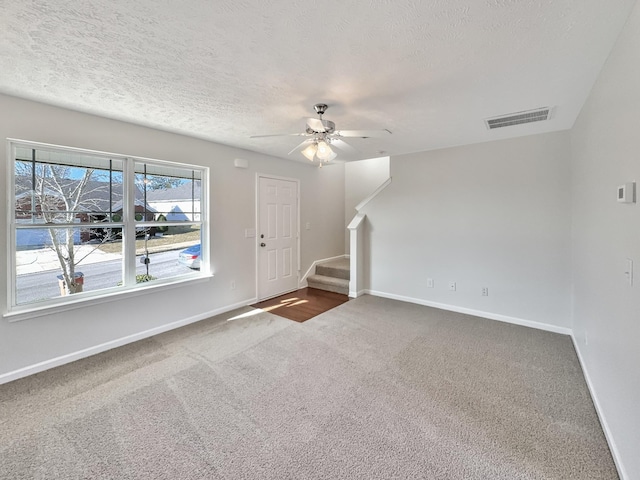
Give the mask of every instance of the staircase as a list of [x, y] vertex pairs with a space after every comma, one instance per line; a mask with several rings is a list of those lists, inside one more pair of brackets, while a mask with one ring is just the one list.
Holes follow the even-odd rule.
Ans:
[[307, 277], [308, 287], [348, 295], [349, 291], [350, 267], [350, 260], [347, 258], [341, 258], [316, 265], [315, 274]]

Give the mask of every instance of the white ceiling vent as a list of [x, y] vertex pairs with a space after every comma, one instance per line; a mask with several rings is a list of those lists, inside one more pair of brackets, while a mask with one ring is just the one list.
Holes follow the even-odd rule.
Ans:
[[518, 112], [488, 119], [485, 119], [485, 124], [489, 130], [504, 127], [540, 121], [545, 121], [551, 119], [553, 111], [553, 107], [545, 107], [527, 111]]

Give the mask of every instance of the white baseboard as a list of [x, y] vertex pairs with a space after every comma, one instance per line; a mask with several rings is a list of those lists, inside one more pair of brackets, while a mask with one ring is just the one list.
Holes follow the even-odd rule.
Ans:
[[597, 394], [592, 382], [587, 368], [581, 353], [579, 345], [573, 333], [571, 336], [577, 356], [593, 402], [597, 414], [610, 450], [620, 478], [620, 480], [625, 480], [631, 478], [627, 475], [614, 439], [599, 402]]
[[349, 291], [348, 296], [351, 298], [356, 298], [365, 294], [370, 293], [366, 290], [361, 290], [357, 292], [351, 291]]
[[408, 302], [454, 312], [471, 315], [498, 321], [529, 327], [561, 334], [572, 335], [572, 329], [544, 323], [499, 314], [446, 304], [439, 303], [425, 300], [372, 290], [366, 290], [362, 293], [367, 293], [371, 295], [386, 298]]
[[331, 257], [314, 261], [305, 274], [299, 281], [299, 288], [304, 288], [308, 286], [307, 280], [308, 276], [312, 274], [315, 270], [316, 265], [330, 261], [339, 259], [344, 258], [349, 258], [348, 255], [342, 255]]
[[245, 306], [249, 305], [256, 302], [257, 298], [252, 298], [244, 301], [229, 305], [204, 313], [160, 326], [131, 335], [107, 342], [75, 352], [48, 360], [0, 375], [0, 385], [6, 383], [87, 357], [118, 347], [162, 333], [193, 323]]

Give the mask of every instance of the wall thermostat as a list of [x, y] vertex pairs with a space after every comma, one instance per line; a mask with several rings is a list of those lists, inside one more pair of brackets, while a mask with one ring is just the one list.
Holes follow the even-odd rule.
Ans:
[[244, 159], [240, 159], [236, 158], [235, 160], [234, 158], [234, 166], [237, 168], [241, 168], [245, 169], [248, 168], [249, 164], [248, 160]]
[[635, 181], [630, 183], [626, 183], [617, 187], [617, 201], [621, 203], [635, 203]]

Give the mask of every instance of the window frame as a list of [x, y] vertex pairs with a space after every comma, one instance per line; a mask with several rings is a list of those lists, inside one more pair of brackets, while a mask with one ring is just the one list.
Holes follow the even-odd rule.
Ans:
[[[115, 300], [127, 296], [134, 296], [162, 289], [175, 288], [188, 283], [207, 281], [212, 277], [209, 258], [209, 167], [170, 161], [63, 146], [10, 138], [7, 141], [7, 260], [7, 300], [3, 316], [13, 321]], [[51, 152], [59, 152], [72, 155], [87, 155], [106, 159], [115, 159], [122, 162], [122, 219], [118, 222], [111, 221], [98, 223], [91, 222], [65, 223], [55, 224], [56, 227], [78, 228], [79, 227], [122, 228], [122, 285], [56, 297], [34, 302], [17, 304], [17, 231], [34, 227], [20, 227], [16, 219], [16, 164], [17, 148], [39, 149]], [[201, 249], [200, 262], [200, 270], [176, 276], [143, 283], [136, 283], [136, 227], [157, 226], [157, 221], [136, 220], [135, 215], [136, 196], [136, 168], [138, 164], [152, 165], [161, 168], [189, 169], [200, 174], [200, 209], [199, 220], [162, 222], [163, 226], [199, 225]], [[78, 167], [85, 167], [78, 161]]]

